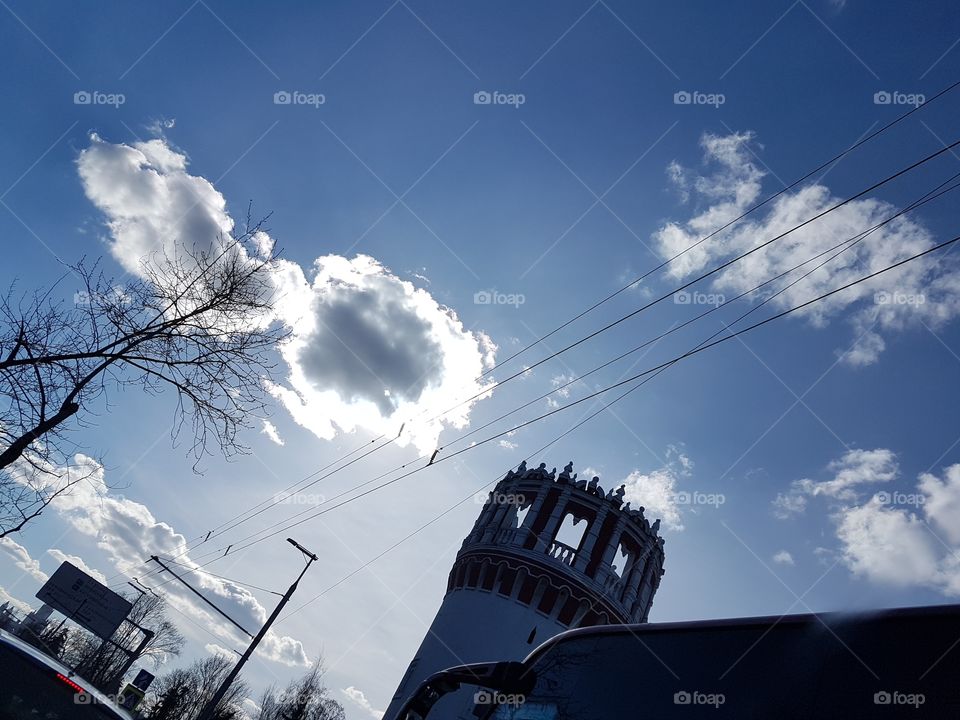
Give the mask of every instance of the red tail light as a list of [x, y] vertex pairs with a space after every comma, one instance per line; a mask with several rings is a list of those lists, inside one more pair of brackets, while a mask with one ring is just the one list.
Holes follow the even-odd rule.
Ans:
[[86, 693], [85, 689], [61, 673], [57, 673], [55, 677], [68, 686], [72, 689], [77, 693]]

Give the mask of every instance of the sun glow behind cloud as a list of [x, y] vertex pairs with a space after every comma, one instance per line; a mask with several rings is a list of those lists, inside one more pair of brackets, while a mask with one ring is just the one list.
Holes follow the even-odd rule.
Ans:
[[[269, 390], [297, 422], [324, 440], [360, 428], [394, 437], [403, 425], [406, 431], [396, 440], [401, 444], [414, 444], [423, 454], [435, 448], [443, 426], [465, 427], [474, 401], [452, 408], [461, 400], [481, 393], [492, 384], [477, 379], [492, 365], [496, 347], [484, 333], [466, 330], [454, 311], [438, 303], [427, 291], [401, 279], [372, 257], [323, 255], [307, 269], [290, 260], [278, 259], [271, 273], [276, 290], [276, 319], [292, 331], [280, 352], [288, 367], [285, 381], [269, 384]], [[224, 197], [207, 179], [187, 173], [188, 158], [161, 138], [129, 144], [106, 142], [93, 134], [90, 146], [81, 152], [77, 163], [87, 196], [106, 216], [111, 254], [131, 273], [137, 274], [161, 252], [180, 258], [186, 249], [207, 249], [236, 228]], [[251, 254], [269, 253], [274, 241], [263, 231], [254, 236]]]

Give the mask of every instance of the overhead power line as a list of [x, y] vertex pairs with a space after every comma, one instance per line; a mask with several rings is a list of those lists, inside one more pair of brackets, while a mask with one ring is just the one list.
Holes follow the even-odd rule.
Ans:
[[451, 407], [436, 417], [442, 416], [484, 395], [546, 362], [584, 343], [682, 291], [718, 273], [760, 250], [838, 209], [870, 193], [886, 184], [960, 145], [959, 140], [934, 152], [861, 191], [835, 204], [774, 237], [759, 244], [666, 293], [569, 344], [557, 351], [553, 352], [492, 386]]
[[[532, 369], [578, 346], [649, 309], [680, 292], [720, 272], [762, 249], [807, 226], [830, 213], [860, 198], [960, 145], [960, 141], [956, 141], [940, 149], [888, 176], [859, 192], [840, 201], [799, 223], [793, 227], [751, 248], [661, 295], [655, 299], [537, 361], [531, 366], [509, 376], [492, 387], [483, 390], [431, 418], [436, 419], [522, 375]], [[230, 524], [223, 532], [233, 528], [250, 518], [257, 516], [280, 502], [275, 498], [272, 503], [264, 504], [247, 518]], [[347, 463], [343, 467], [349, 466], [379, 449], [374, 448]], [[311, 486], [333, 474], [336, 470], [304, 486], [301, 490]]]
[[[534, 367], [573, 348], [628, 319], [644, 311], [705, 279], [718, 273], [758, 251], [807, 226], [828, 214], [866, 195], [882, 186], [960, 145], [960, 140], [940, 149], [888, 176], [855, 194], [837, 202], [785, 231], [759, 244], [720, 264], [638, 308], [542, 359], [530, 367]], [[508, 377], [503, 383], [523, 374], [526, 370]], [[891, 217], [888, 221], [903, 214], [904, 210]], [[242, 543], [253, 536], [248, 536], [238, 542]], [[303, 490], [319, 481], [305, 485]], [[934, 190], [944, 187], [942, 183]], [[264, 507], [257, 514], [269, 508]], [[230, 527], [235, 527], [239, 522]]]
[[430, 467], [452, 459], [475, 448], [547, 418], [617, 388], [628, 385], [690, 357], [799, 311], [836, 294], [944, 248], [960, 240], [958, 236], [888, 266], [762, 320], [735, 332], [730, 332], [725, 336], [701, 345], [689, 351], [618, 382], [517, 425], [510, 429], [497, 433], [456, 452], [438, 459], [431, 465], [421, 466], [395, 478], [351, 497], [329, 508], [312, 513], [309, 517], [288, 523], [281, 528], [246, 544], [240, 544], [235, 551], [241, 551], [272, 537], [348, 504]]
[[[939, 99], [960, 85], [957, 81], [930, 97], [924, 105], [914, 107], [842, 151], [759, 203], [753, 206], [737, 217], [703, 237], [690, 246], [591, 306], [481, 374], [482, 378], [571, 324], [590, 312], [669, 264], [688, 252], [798, 185], [902, 121], [920, 109]], [[195, 542], [194, 547], [255, 517], [276, 504], [276, 501], [265, 500], [222, 524]], [[647, 305], [537, 362], [534, 367], [547, 361], [631, 317], [666, 298], [661, 298]], [[376, 443], [387, 435], [382, 434], [288, 487], [283, 492], [291, 490], [349, 457], [368, 445]], [[390, 438], [362, 455], [324, 475], [321, 480], [368, 456], [392, 443], [395, 438]], [[488, 388], [432, 418], [440, 417], [494, 389]], [[902, 171], [898, 175], [952, 148], [959, 143], [955, 143]], [[893, 176], [845, 201], [841, 205], [867, 193], [896, 176]], [[726, 267], [722, 266], [713, 271], [692, 281], [683, 287], [687, 287]], [[530, 369], [526, 367], [523, 372], [513, 374], [493, 387], [497, 387]], [[665, 297], [680, 291], [676, 289]], [[193, 548], [187, 548], [179, 557]], [[811, 218], [808, 222], [816, 221], [817, 217]], [[731, 263], [743, 258], [734, 258]], [[772, 242], [780, 237], [767, 241]]]

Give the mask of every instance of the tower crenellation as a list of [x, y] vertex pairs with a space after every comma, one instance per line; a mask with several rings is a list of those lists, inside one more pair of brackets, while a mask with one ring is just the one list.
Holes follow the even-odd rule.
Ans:
[[[493, 589], [504, 595], [521, 565], [527, 566], [527, 578], [532, 577], [531, 562], [553, 589], [568, 597], [566, 607], [551, 606], [554, 617], [567, 627], [645, 621], [663, 573], [663, 538], [658, 535], [660, 520], [650, 523], [642, 506], [635, 508], [624, 502], [625, 484], [605, 492], [598, 477], [579, 479], [571, 461], [561, 471], [547, 470], [545, 462], [532, 469], [523, 464], [507, 473], [488, 495], [484, 508], [461, 547], [448, 581], [448, 592], [470, 586], [470, 568], [478, 564], [495, 573]], [[576, 548], [556, 538], [561, 523], [569, 514], [575, 524], [588, 523]], [[574, 610], [573, 601], [600, 606], [596, 613]], [[618, 549], [622, 568], [613, 566]], [[530, 595], [526, 592], [518, 591], [517, 597]], [[551, 603], [542, 603], [540, 611]], [[511, 597], [515, 588], [509, 587]]]

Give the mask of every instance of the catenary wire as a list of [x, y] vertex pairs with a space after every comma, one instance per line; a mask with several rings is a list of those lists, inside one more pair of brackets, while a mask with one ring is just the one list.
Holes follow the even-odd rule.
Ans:
[[[913, 169], [922, 164], [931, 160], [941, 154], [950, 150], [953, 146], [960, 144], [960, 140], [954, 143], [945, 147], [941, 150], [934, 153], [920, 160], [876, 183], [870, 187], [850, 197], [835, 204], [810, 218], [809, 218], [793, 228], [763, 243], [756, 246], [750, 250], [734, 258], [723, 263], [719, 266], [703, 274], [698, 278], [685, 284], [662, 296], [656, 300], [652, 301], [641, 308], [615, 322], [608, 325], [607, 328], [603, 328], [588, 336], [568, 346], [566, 350], [578, 344], [584, 340], [596, 335], [626, 318], [636, 314], [641, 311], [659, 302], [668, 297], [669, 297], [699, 281], [706, 277], [708, 277], [733, 264], [739, 260], [764, 247], [794, 231], [808, 224], [834, 210], [847, 204], [853, 200], [871, 191], [897, 177]], [[244, 542], [252, 537], [255, 537], [258, 533], [263, 532], [262, 530], [255, 533], [240, 540], [239, 542]], [[888, 217], [888, 221], [903, 214], [907, 210], [902, 210], [889, 219]], [[390, 472], [375, 478], [370, 482], [380, 479]], [[344, 494], [352, 492], [353, 488], [347, 491], [336, 497], [340, 497]], [[220, 551], [216, 550], [208, 554], [213, 554]], [[913, 206], [908, 206], [908, 209], [912, 209]], [[554, 353], [553, 356], [558, 355], [560, 351], [558, 353]], [[406, 462], [401, 468], [406, 466]], [[470, 431], [472, 432], [467, 434], [471, 434], [475, 431]], [[943, 187], [942, 183], [939, 187]], [[237, 523], [231, 527], [236, 526]], [[416, 460], [410, 462], [416, 462]], [[389, 471], [393, 473], [393, 470]], [[223, 551], [223, 548], [219, 549]]]
[[[694, 243], [600, 300], [483, 372], [477, 379], [481, 379], [532, 348], [665, 267], [704, 242], [712, 238], [807, 180], [909, 117], [923, 108], [928, 107], [960, 85], [960, 81], [956, 81], [933, 95], [922, 104], [912, 108], [862, 138], [768, 197], [752, 206], [736, 217], [702, 237]], [[251, 512], [251, 517], [259, 515], [261, 506], [273, 507], [267, 499], [221, 524], [208, 533], [200, 535], [194, 542], [197, 546], [216, 534], [221, 534], [225, 526]], [[386, 437], [384, 433], [284, 489], [282, 492], [287, 492], [354, 454], [371, 443], [376, 443]], [[391, 444], [395, 439], [391, 438], [362, 456], [365, 457]], [[441, 417], [452, 410], [480, 396], [476, 395], [433, 418]], [[343, 468], [336, 469], [324, 477], [328, 477]]]

